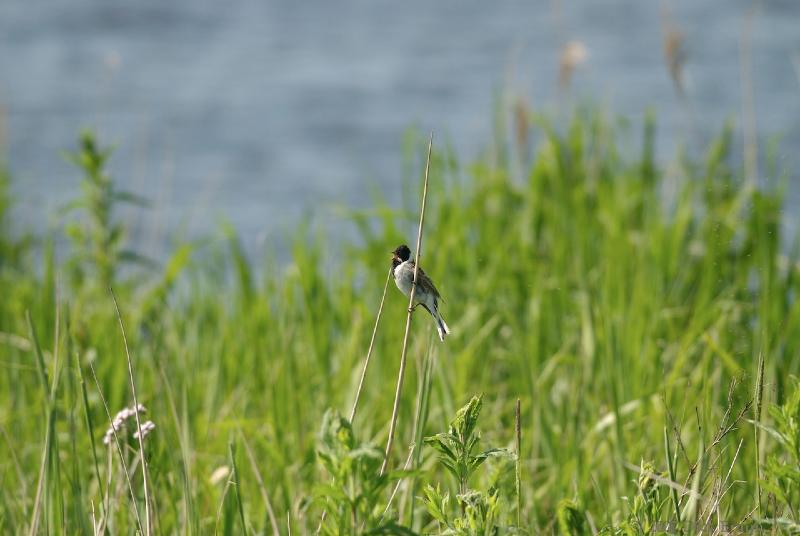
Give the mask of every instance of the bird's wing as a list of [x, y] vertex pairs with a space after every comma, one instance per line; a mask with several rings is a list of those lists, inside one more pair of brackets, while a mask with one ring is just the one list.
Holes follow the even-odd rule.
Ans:
[[[417, 275], [417, 284], [426, 292], [434, 295], [438, 299], [444, 301], [441, 297], [438, 291], [432, 281], [425, 273], [420, 266]], [[412, 263], [412, 278], [413, 276], [413, 261]]]

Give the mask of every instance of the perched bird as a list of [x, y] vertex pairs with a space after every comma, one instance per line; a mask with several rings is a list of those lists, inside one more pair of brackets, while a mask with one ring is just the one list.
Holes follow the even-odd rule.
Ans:
[[[421, 305], [431, 314], [437, 324], [437, 329], [441, 342], [450, 331], [438, 310], [438, 303], [441, 297], [430, 278], [426, 275], [422, 269], [418, 267], [417, 274], [417, 284], [415, 292], [415, 305]], [[392, 252], [392, 260], [393, 272], [396, 285], [405, 295], [409, 296], [413, 285], [415, 262], [411, 257], [411, 252], [407, 245], [402, 244]]]

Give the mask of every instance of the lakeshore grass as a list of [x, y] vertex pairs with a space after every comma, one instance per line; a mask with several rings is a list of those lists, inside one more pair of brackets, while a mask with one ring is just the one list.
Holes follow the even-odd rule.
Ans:
[[[0, 524], [4, 532], [133, 534], [141, 525], [155, 534], [314, 532], [323, 511], [320, 489], [338, 501], [331, 473], [338, 470], [358, 486], [382, 513], [399, 479], [401, 488], [386, 517], [423, 534], [444, 529], [421, 497], [473, 488], [497, 491], [510, 520], [531, 533], [610, 531], [641, 534], [670, 519], [696, 524], [756, 522], [793, 530], [800, 479], [779, 472], [792, 458], [777, 429], [797, 387], [789, 377], [800, 373], [800, 306], [795, 249], [782, 242], [783, 183], [770, 176], [756, 190], [734, 163], [730, 130], [724, 130], [699, 159], [680, 155], [667, 165], [655, 161], [654, 122], [627, 130], [596, 112], [580, 112], [563, 128], [536, 117], [523, 137], [507, 139], [499, 133], [485, 155], [464, 166], [447, 147], [433, 150], [422, 263], [445, 297], [443, 312], [454, 333], [442, 345], [432, 339], [430, 318], [413, 314], [405, 386], [398, 400], [395, 444], [389, 468], [414, 467], [413, 473], [389, 473], [381, 483], [371, 455], [388, 436], [408, 299], [389, 288], [353, 428], [326, 409], [347, 412], [353, 404], [385, 279], [390, 249], [413, 238], [420, 212], [415, 200], [400, 208], [377, 199], [373, 209], [349, 214], [360, 238], [352, 244], [314, 238], [303, 227], [294, 237], [287, 265], [247, 260], [233, 232], [214, 246], [179, 244], [162, 268], [140, 263], [125, 248], [125, 227], [116, 220], [114, 207], [136, 199], [116, 190], [103, 168], [107, 156], [88, 135], [74, 156], [84, 176], [85, 196], [67, 233], [72, 244], [64, 259], [54, 256], [51, 236], [39, 241], [20, 236], [9, 219], [6, 175], [0, 181]], [[514, 452], [512, 461], [492, 458], [462, 482], [450, 477], [434, 450], [419, 440], [446, 431], [457, 410], [482, 393], [482, 442]], [[135, 424], [117, 432], [122, 448], [101, 441], [111, 413], [134, 404], [129, 371], [135, 373], [136, 399], [156, 426], [142, 442], [134, 438]], [[364, 512], [355, 507], [326, 521], [329, 532], [364, 529]], [[358, 473], [334, 460], [320, 464], [318, 448], [331, 456], [358, 453]], [[412, 162], [421, 178], [427, 139], [414, 138]], [[146, 450], [147, 503], [139, 451]], [[408, 199], [416, 200], [421, 182], [411, 180]], [[370, 467], [376, 481], [362, 483]], [[108, 289], [113, 285], [121, 316]]]

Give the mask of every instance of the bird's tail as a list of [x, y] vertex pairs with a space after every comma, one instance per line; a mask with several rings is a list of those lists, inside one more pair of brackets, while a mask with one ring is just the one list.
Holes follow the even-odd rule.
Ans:
[[438, 311], [438, 307], [435, 303], [432, 314], [437, 323], [437, 329], [440, 341], [444, 342], [445, 335], [450, 334], [450, 330], [446, 323]]

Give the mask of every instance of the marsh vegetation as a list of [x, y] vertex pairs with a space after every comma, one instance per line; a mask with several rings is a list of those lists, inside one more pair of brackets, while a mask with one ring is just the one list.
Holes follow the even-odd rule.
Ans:
[[[733, 153], [729, 128], [695, 158], [680, 152], [669, 162], [655, 161], [655, 120], [633, 125], [584, 110], [562, 125], [526, 113], [512, 129], [501, 128], [481, 156], [465, 162], [442, 143], [432, 153], [422, 266], [436, 279], [453, 334], [439, 344], [429, 318], [414, 314], [408, 342], [408, 370], [398, 403], [395, 448], [381, 477], [408, 300], [390, 287], [355, 419], [344, 418], [352, 406], [382, 293], [391, 249], [416, 235], [427, 138], [412, 135], [408, 157], [411, 174], [402, 206], [377, 197], [371, 210], [347, 212], [358, 239], [337, 241], [310, 222], [296, 230], [288, 259], [248, 259], [230, 228], [205, 240], [175, 243], [171, 258], [156, 264], [132, 252], [118, 206], [143, 201], [118, 190], [104, 165], [111, 156], [91, 135], [83, 136], [72, 157], [84, 194], [45, 236], [28, 236], [10, 220], [9, 176], [0, 178], [0, 483], [0, 525], [5, 533], [308, 534], [320, 528], [326, 533], [539, 534], [651, 534], [678, 522], [686, 533], [743, 523], [791, 533], [800, 529], [800, 391], [793, 375], [800, 373], [800, 266], [781, 226], [785, 185], [773, 169], [758, 186], [746, 178]], [[134, 436], [146, 420], [154, 427]]]

